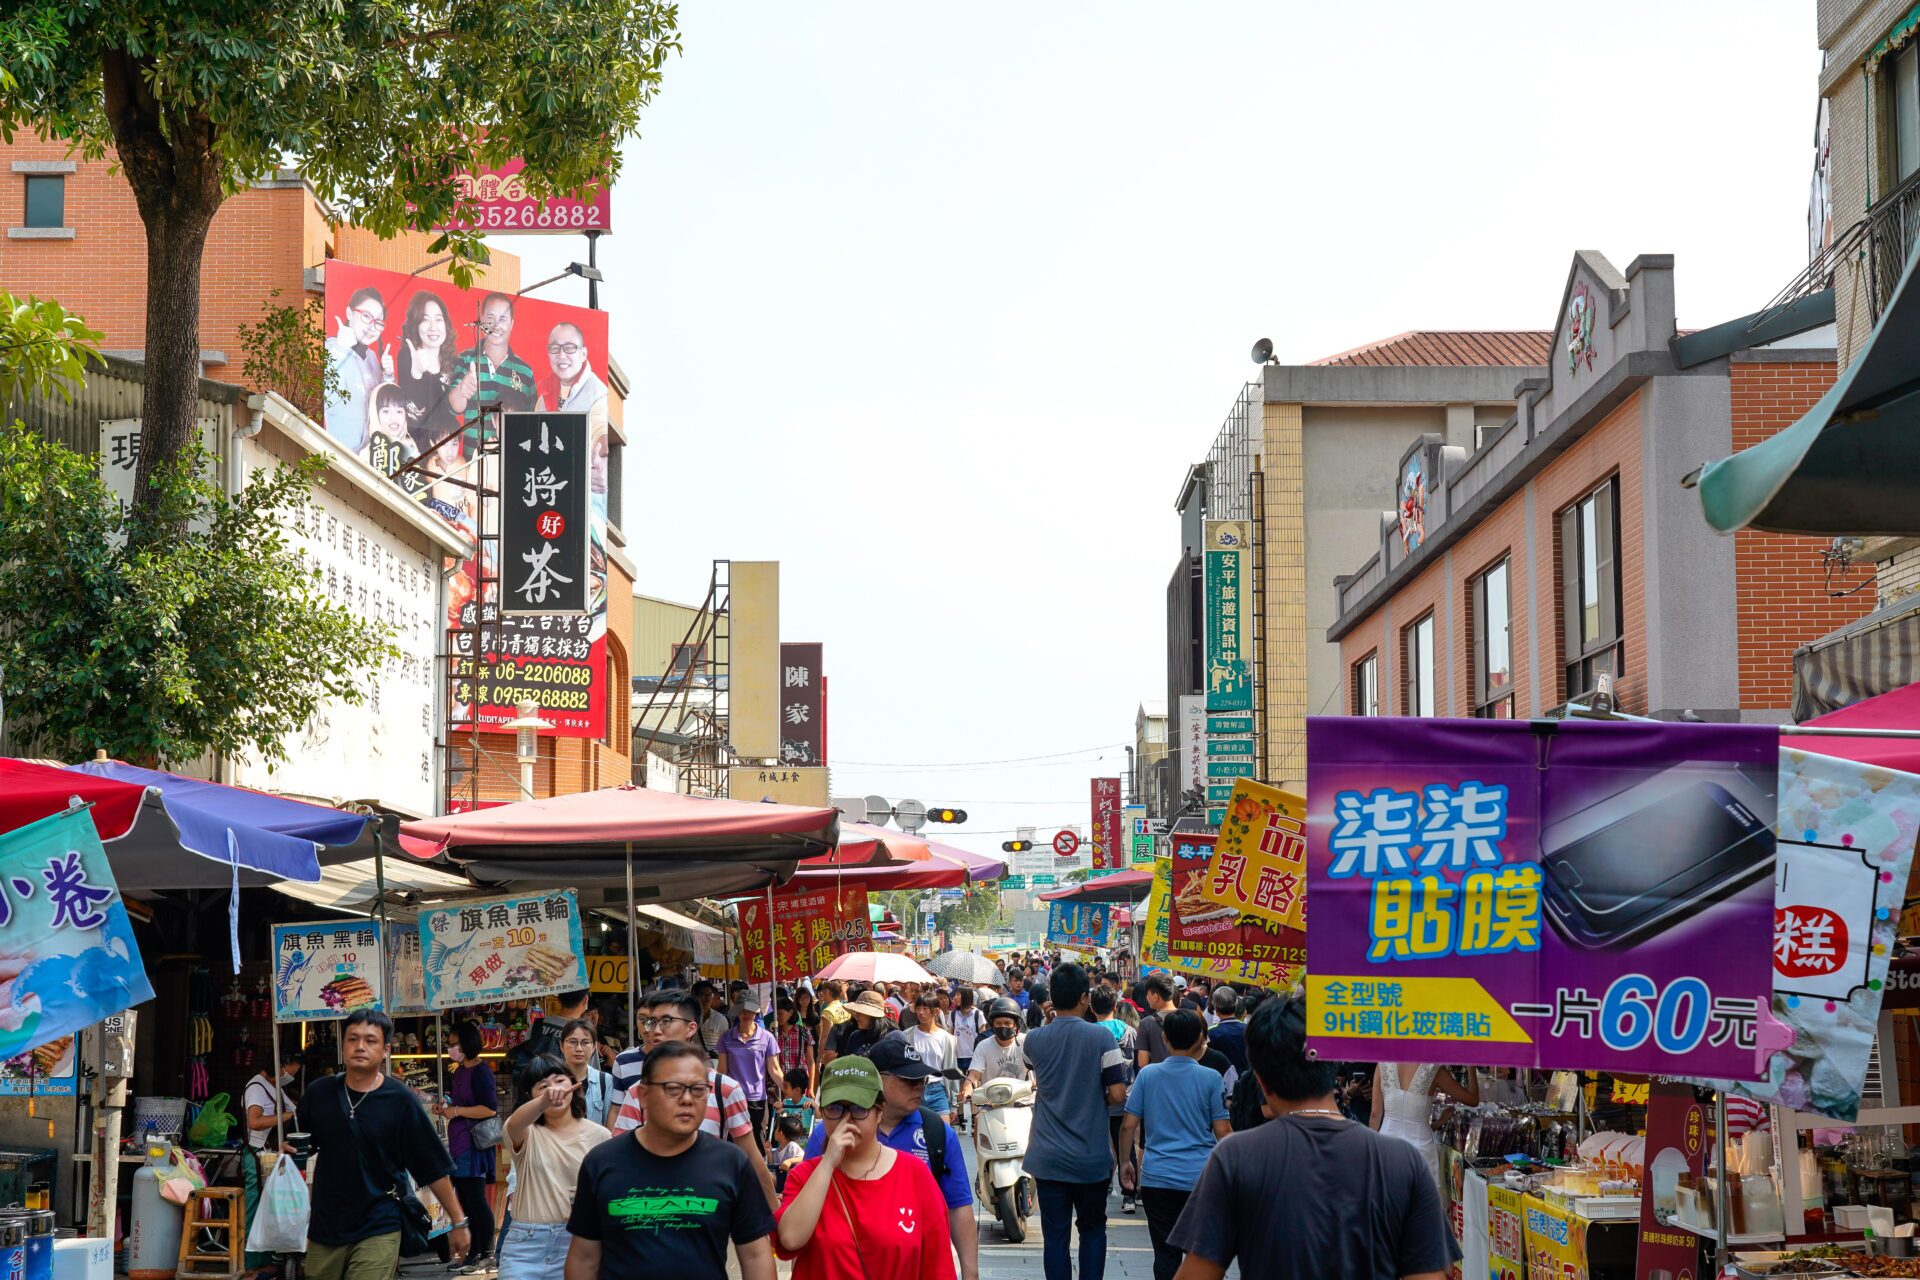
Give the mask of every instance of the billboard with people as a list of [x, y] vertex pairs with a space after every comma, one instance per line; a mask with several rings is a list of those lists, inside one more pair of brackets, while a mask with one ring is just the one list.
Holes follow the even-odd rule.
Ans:
[[[449, 710], [449, 731], [497, 727], [516, 716], [516, 702], [533, 699], [557, 736], [602, 737], [607, 724], [605, 527], [607, 522], [609, 428], [607, 315], [596, 310], [331, 260], [325, 269], [326, 353], [338, 383], [324, 410], [324, 428], [339, 445], [385, 473], [445, 519], [472, 534], [480, 530], [479, 492], [498, 486], [497, 464], [484, 461], [481, 447], [487, 411], [587, 414], [591, 597], [585, 616], [500, 617], [491, 586], [483, 602], [478, 583], [495, 575], [493, 543], [479, 547], [480, 561], [462, 565], [449, 585], [447, 622], [455, 680]], [[490, 511], [486, 531], [498, 534], [499, 515]]]

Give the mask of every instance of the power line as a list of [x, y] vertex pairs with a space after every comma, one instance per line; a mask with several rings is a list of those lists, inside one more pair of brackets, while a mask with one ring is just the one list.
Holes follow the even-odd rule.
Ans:
[[953, 762], [867, 762], [844, 760], [828, 761], [831, 766], [864, 767], [888, 769], [930, 769], [975, 767], [1052, 760], [1062, 757], [1083, 755], [1093, 752], [1102, 752], [1131, 745], [1123, 741], [1067, 751], [1050, 752], [1026, 757]]

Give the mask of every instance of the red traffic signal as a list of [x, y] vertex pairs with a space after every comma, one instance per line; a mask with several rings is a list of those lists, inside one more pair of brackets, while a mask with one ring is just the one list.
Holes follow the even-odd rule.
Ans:
[[953, 824], [964, 823], [967, 819], [966, 811], [952, 808], [929, 808], [926, 813], [927, 820], [931, 822]]
[[1002, 848], [1004, 852], [1013, 853], [1019, 853], [1031, 850], [1034, 846], [1034, 842], [1026, 840], [1003, 841]]

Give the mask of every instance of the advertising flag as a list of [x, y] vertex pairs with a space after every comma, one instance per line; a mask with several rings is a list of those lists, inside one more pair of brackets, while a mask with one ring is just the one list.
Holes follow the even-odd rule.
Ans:
[[359, 1009], [383, 1009], [380, 934], [377, 920], [336, 920], [280, 924], [272, 926], [274, 1022], [281, 1023], [338, 1019]]
[[1200, 893], [1210, 902], [1236, 910], [1239, 914], [1297, 934], [1304, 932], [1306, 919], [1305, 799], [1247, 778], [1234, 781], [1206, 878], [1201, 882]]
[[[747, 981], [756, 984], [791, 981], [817, 973], [838, 955], [851, 951], [872, 951], [867, 893], [863, 884], [851, 883], [837, 887], [774, 892], [770, 918], [766, 896], [739, 900], [738, 908]], [[773, 973], [768, 972], [771, 957]]]
[[1122, 851], [1121, 831], [1121, 784], [1119, 778], [1096, 778], [1091, 780], [1092, 829], [1092, 867], [1096, 870], [1118, 869], [1126, 865], [1126, 857]]
[[780, 646], [780, 763], [792, 766], [819, 766], [825, 764], [825, 712], [823, 674], [823, 644], [782, 642]]
[[1314, 923], [1308, 935], [1308, 1043], [1322, 1058], [1399, 1060], [1425, 1043], [1459, 1063], [1757, 1079], [1758, 1020], [1772, 992], [1774, 829], [1778, 730], [1765, 725], [1316, 717], [1308, 719], [1308, 864]]
[[1050, 944], [1088, 950], [1106, 946], [1112, 910], [1105, 904], [1064, 901], [1049, 902], [1047, 937]]
[[1238, 520], [1210, 520], [1205, 522], [1204, 600], [1206, 712], [1253, 710], [1251, 585], [1248, 570], [1251, 522]]

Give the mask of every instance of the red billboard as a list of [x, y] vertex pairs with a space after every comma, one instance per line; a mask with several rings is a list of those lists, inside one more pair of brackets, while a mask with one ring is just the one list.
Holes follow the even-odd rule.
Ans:
[[457, 215], [435, 228], [441, 230], [475, 230], [522, 234], [606, 232], [610, 230], [610, 181], [568, 196], [536, 198], [529, 193], [521, 176], [526, 162], [518, 156], [497, 167], [458, 176], [459, 202]]
[[1119, 778], [1096, 778], [1091, 780], [1092, 818], [1092, 868], [1096, 870], [1124, 868], [1128, 862], [1121, 831], [1121, 784]]
[[[472, 536], [481, 528], [477, 486], [498, 487], [497, 457], [482, 467], [482, 416], [484, 411], [582, 413], [587, 416], [590, 604], [585, 615], [501, 617], [492, 585], [481, 600], [475, 562], [460, 565], [448, 588], [449, 654], [454, 676], [449, 713], [449, 732], [496, 727], [517, 716], [516, 702], [531, 698], [554, 736], [603, 738], [607, 722], [607, 559], [608, 351], [606, 313], [547, 300], [520, 297], [332, 260], [325, 267], [326, 351], [338, 385], [323, 414], [329, 437], [390, 476], [431, 509]], [[496, 505], [486, 513], [485, 576], [493, 578], [501, 515]]]
[[756, 984], [792, 980], [817, 973], [837, 955], [850, 951], [872, 950], [866, 889], [862, 883], [773, 892], [770, 924], [767, 896], [741, 900], [738, 906], [746, 981]]

